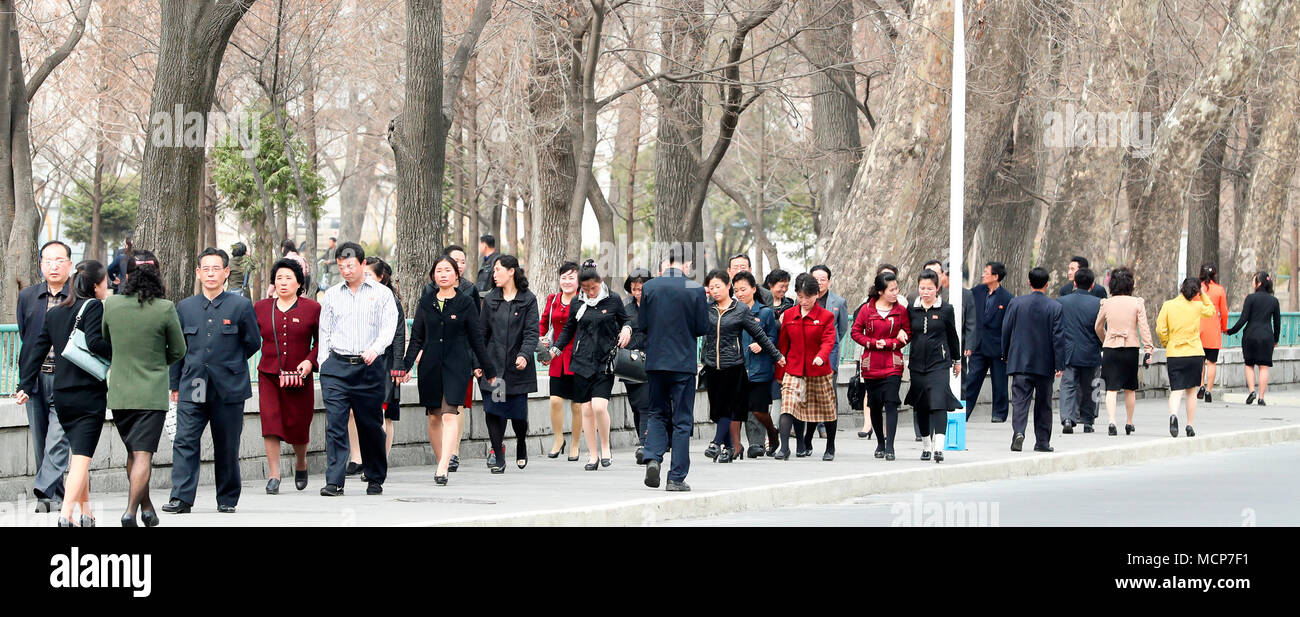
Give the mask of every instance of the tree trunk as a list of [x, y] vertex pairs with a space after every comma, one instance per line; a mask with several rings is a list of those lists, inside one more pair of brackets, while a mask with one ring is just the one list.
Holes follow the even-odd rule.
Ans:
[[[1260, 139], [1270, 105], [1266, 97], [1256, 93], [1245, 98], [1240, 104], [1245, 112], [1245, 140], [1231, 172], [1233, 197], [1233, 205], [1230, 218], [1232, 225], [1229, 238], [1223, 238], [1222, 250], [1224, 254], [1236, 256], [1245, 212], [1249, 205], [1249, 196], [1251, 184], [1260, 154]], [[1222, 282], [1228, 290], [1238, 287], [1244, 287], [1249, 294], [1251, 279], [1237, 280], [1237, 268], [1231, 268], [1221, 272], [1224, 276]]]
[[[854, 15], [852, 0], [816, 0], [805, 4], [805, 19], [811, 28], [803, 33], [810, 62], [816, 67], [836, 67], [817, 72], [810, 77], [813, 139], [813, 150], [819, 158], [812, 184], [819, 197], [823, 229], [834, 229], [852, 188], [852, 183], [862, 156], [862, 145], [858, 127], [858, 112], [854, 98], [847, 93], [856, 93], [856, 76], [853, 66], [854, 56], [852, 42]], [[818, 236], [816, 251], [817, 259], [825, 259], [830, 233]]]
[[467, 141], [465, 155], [465, 177], [466, 183], [465, 206], [469, 225], [467, 243], [476, 246], [482, 234], [480, 206], [478, 197], [481, 185], [478, 167], [480, 137], [478, 128], [477, 115], [478, 104], [476, 82], [476, 61], [470, 60], [466, 74], [463, 116], [465, 121]]
[[1047, 222], [1042, 253], [1038, 262], [1049, 270], [1053, 281], [1066, 281], [1068, 263], [1073, 255], [1081, 255], [1090, 259], [1098, 273], [1106, 263], [1110, 237], [1116, 230], [1108, 224], [1109, 215], [1125, 197], [1123, 186], [1125, 154], [1130, 151], [1142, 153], [1150, 146], [1150, 124], [1139, 122], [1142, 116], [1128, 111], [1136, 109], [1141, 96], [1143, 77], [1150, 68], [1150, 40], [1155, 27], [1158, 2], [1151, 0], [1108, 0], [1100, 46], [1091, 52], [1081, 96], [1076, 100], [1070, 99], [1064, 111], [1055, 113], [1047, 128], [1048, 146], [1069, 148], [1060, 173], [1061, 180]]
[[[301, 128], [307, 150], [305, 159], [308, 168], [314, 171], [319, 167], [319, 149], [316, 131], [316, 79], [313, 59], [308, 58], [304, 75], [304, 84], [303, 115], [297, 123]], [[307, 230], [306, 258], [316, 271], [313, 286], [319, 282], [323, 273], [317, 264], [318, 256], [318, 217], [316, 212], [308, 208], [302, 214]], [[308, 294], [314, 297], [316, 289], [311, 289]]]
[[[847, 299], [864, 297], [875, 268], [886, 255], [899, 255], [910, 221], [926, 201], [943, 203], [947, 172], [943, 164], [947, 156], [950, 133], [951, 38], [954, 20], [950, 2], [942, 0], [915, 0], [912, 19], [901, 23], [898, 60], [892, 80], [893, 90], [863, 162], [858, 171], [848, 203], [827, 249], [827, 263], [834, 273], [838, 292]], [[931, 236], [941, 236], [947, 217], [938, 220], [916, 221], [916, 228]], [[919, 268], [919, 263], [899, 265], [905, 268]]]
[[[1188, 276], [1198, 276], [1201, 264], [1210, 263], [1221, 269], [1219, 238], [1220, 193], [1224, 158], [1227, 144], [1226, 127], [1215, 133], [1202, 154], [1200, 166], [1196, 171], [1189, 190], [1189, 213], [1188, 217], [1186, 271]], [[1220, 273], [1220, 282], [1229, 280]]]
[[[1238, 237], [1235, 265], [1234, 287], [1228, 290], [1230, 306], [1238, 306], [1252, 290], [1252, 277], [1255, 272], [1266, 271], [1275, 276], [1278, 272], [1281, 238], [1296, 168], [1296, 160], [1300, 155], [1300, 121], [1296, 113], [1296, 105], [1300, 98], [1300, 81], [1295, 78], [1300, 71], [1300, 19], [1292, 2], [1282, 11], [1278, 23], [1282, 25], [1284, 51], [1279, 51], [1273, 64], [1286, 67], [1274, 82], [1275, 90], [1269, 98], [1271, 104], [1260, 135], [1259, 148], [1263, 155], [1259, 157], [1250, 185], [1250, 190]], [[1295, 279], [1295, 265], [1292, 261], [1292, 284]]]
[[533, 13], [533, 55], [528, 86], [528, 103], [532, 118], [534, 148], [530, 151], [533, 156], [535, 192], [529, 236], [529, 260], [537, 277], [529, 281], [536, 286], [535, 292], [541, 299], [558, 288], [555, 274], [562, 263], [577, 257], [568, 245], [570, 210], [576, 183], [576, 164], [565, 104], [575, 59], [569, 46], [563, 42], [568, 33], [557, 25], [551, 16]]
[[1176, 276], [1182, 218], [1188, 205], [1185, 199], [1188, 186], [1200, 162], [1205, 146], [1224, 123], [1236, 99], [1240, 97], [1253, 67], [1264, 52], [1256, 43], [1267, 37], [1280, 6], [1272, 0], [1241, 0], [1223, 33], [1214, 55], [1169, 111], [1157, 129], [1151, 163], [1151, 176], [1133, 212], [1131, 242], [1136, 254], [1131, 264], [1137, 281], [1135, 294], [1145, 299], [1153, 323], [1161, 303], [1177, 292]]
[[[177, 302], [188, 291], [195, 261], [195, 212], [202, 179], [205, 152], [202, 136], [206, 134], [206, 117], [212, 106], [215, 87], [226, 45], [235, 26], [255, 0], [219, 0], [215, 2], [160, 2], [161, 28], [158, 62], [150, 107], [150, 135], [145, 144], [141, 172], [140, 202], [135, 233], [135, 246], [153, 251], [158, 258], [170, 299]], [[168, 134], [183, 121], [187, 134], [192, 122], [196, 127], [198, 142], [182, 141], [183, 135]], [[175, 117], [179, 110], [183, 118]]]
[[[654, 241], [661, 243], [702, 241], [702, 237], [681, 231], [686, 227], [699, 226], [698, 214], [688, 221], [689, 195], [697, 163], [700, 158], [703, 129], [703, 106], [702, 87], [696, 83], [662, 82], [655, 89], [658, 106], [654, 171], [655, 182], [654, 201]], [[667, 55], [688, 68], [701, 68], [709, 23], [689, 18], [704, 12], [704, 0], [665, 0], [661, 5], [661, 47]], [[701, 266], [705, 263], [694, 252], [693, 246], [686, 256]], [[660, 260], [656, 254], [651, 259]]]

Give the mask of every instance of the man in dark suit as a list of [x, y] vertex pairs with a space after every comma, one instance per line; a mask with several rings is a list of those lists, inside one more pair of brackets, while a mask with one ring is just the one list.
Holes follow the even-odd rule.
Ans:
[[1003, 358], [1003, 323], [1006, 309], [1014, 297], [1000, 283], [1005, 278], [1006, 268], [1001, 262], [991, 261], [984, 267], [981, 284], [972, 288], [972, 301], [976, 323], [975, 336], [976, 344], [969, 354], [968, 373], [964, 386], [968, 419], [975, 408], [986, 375], [992, 371], [992, 422], [1005, 422], [1008, 414], [1007, 366]]
[[1065, 362], [1065, 342], [1062, 330], [1062, 306], [1044, 294], [1051, 276], [1044, 268], [1036, 267], [1029, 272], [1030, 293], [1013, 299], [1008, 307], [1003, 326], [1002, 353], [1008, 370], [1013, 377], [1013, 439], [1011, 447], [1012, 451], [1021, 451], [1027, 425], [1030, 402], [1032, 397], [1034, 410], [1035, 451], [1051, 452], [1051, 397], [1054, 378], [1061, 376]]
[[661, 275], [644, 283], [635, 332], [645, 341], [650, 406], [644, 455], [646, 466], [645, 485], [655, 489], [660, 485], [660, 467], [670, 440], [669, 427], [671, 423], [671, 446], [673, 455], [666, 491], [689, 491], [690, 487], [684, 482], [689, 470], [689, 441], [694, 425], [694, 405], [697, 365], [697, 338], [709, 332], [709, 317], [704, 286], [688, 278], [690, 262], [683, 263], [679, 247], [669, 251]]
[[1079, 256], [1073, 256], [1067, 267], [1067, 278], [1070, 280], [1058, 290], [1057, 297], [1062, 298], [1066, 297], [1073, 293], [1078, 289], [1084, 289], [1098, 299], [1104, 299], [1108, 297], [1108, 293], [1105, 287], [1099, 283], [1095, 283], [1095, 273], [1094, 276], [1094, 284], [1091, 289], [1085, 289], [1083, 285], [1079, 285], [1075, 277], [1078, 271], [1081, 269], [1089, 268], [1089, 262], [1085, 257]]
[[224, 250], [208, 247], [200, 254], [196, 271], [202, 286], [201, 293], [180, 301], [176, 308], [187, 346], [185, 358], [170, 367], [170, 387], [172, 400], [177, 402], [176, 433], [173, 443], [172, 489], [169, 502], [161, 507], [163, 511], [178, 514], [190, 512], [195, 500], [200, 467], [201, 436], [210, 422], [214, 451], [214, 468], [219, 512], [233, 513], [239, 500], [241, 484], [238, 453], [243, 424], [244, 401], [252, 396], [247, 360], [261, 349], [261, 336], [252, 304], [249, 300], [223, 290], [230, 271], [229, 255]]
[[1097, 337], [1095, 326], [1101, 300], [1091, 292], [1095, 284], [1093, 272], [1087, 267], [1076, 270], [1073, 280], [1075, 291], [1061, 297], [1059, 301], [1062, 307], [1062, 325], [1065, 342], [1065, 367], [1060, 387], [1060, 418], [1063, 426], [1062, 433], [1073, 433], [1074, 425], [1083, 424], [1084, 433], [1091, 433], [1098, 409], [1094, 391], [1098, 383], [1098, 372], [1101, 365], [1102, 341]]

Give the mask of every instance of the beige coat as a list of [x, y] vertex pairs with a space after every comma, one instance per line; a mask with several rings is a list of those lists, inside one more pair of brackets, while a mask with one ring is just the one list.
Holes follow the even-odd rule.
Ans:
[[1148, 354], [1153, 353], [1153, 341], [1147, 318], [1143, 298], [1127, 295], [1119, 295], [1102, 300], [1095, 324], [1095, 329], [1105, 348], [1142, 347], [1144, 352]]

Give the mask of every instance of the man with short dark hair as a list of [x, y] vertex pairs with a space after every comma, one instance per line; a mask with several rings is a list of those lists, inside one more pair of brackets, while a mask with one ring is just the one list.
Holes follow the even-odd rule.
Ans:
[[[34, 392], [26, 392], [26, 407], [35, 466], [33, 493], [37, 500], [36, 512], [59, 511], [65, 491], [63, 476], [67, 469], [70, 446], [54, 408], [54, 356], [52, 350], [43, 361]], [[66, 299], [71, 290], [68, 281], [72, 266], [70, 246], [60, 241], [52, 239], [39, 248], [40, 264], [43, 281], [22, 290], [17, 297], [17, 317], [19, 337], [23, 347], [30, 347], [42, 331], [46, 312]]]
[[1098, 338], [1095, 325], [1102, 301], [1091, 293], [1094, 284], [1094, 275], [1090, 268], [1084, 267], [1075, 272], [1073, 282], [1075, 289], [1072, 293], [1062, 296], [1059, 301], [1062, 308], [1062, 325], [1065, 344], [1065, 367], [1060, 386], [1060, 419], [1063, 427], [1062, 433], [1073, 433], [1074, 425], [1083, 424], [1084, 433], [1094, 432], [1093, 426], [1098, 410], [1098, 405], [1093, 393], [1099, 381], [1098, 373], [1101, 365], [1102, 341]]
[[[1078, 270], [1091, 267], [1087, 258], [1080, 256], [1073, 256], [1067, 267], [1067, 274], [1068, 282], [1061, 287], [1057, 294], [1057, 298], [1063, 298], [1074, 292], [1078, 288], [1082, 286], [1076, 287], [1075, 277]], [[1104, 299], [1108, 297], [1108, 292], [1104, 286], [1094, 280], [1094, 284], [1090, 292], [1090, 294], [1100, 299]]]
[[1034, 450], [1040, 452], [1051, 452], [1051, 397], [1054, 378], [1062, 375], [1065, 364], [1065, 343], [1062, 331], [1062, 306], [1044, 294], [1051, 277], [1045, 268], [1037, 267], [1029, 272], [1028, 281], [1032, 291], [1012, 300], [1007, 308], [1002, 333], [1001, 352], [1008, 371], [1013, 377], [1013, 432], [1012, 451], [1021, 451], [1028, 422], [1029, 408], [1032, 400], [1034, 416], [1035, 443]]
[[[752, 273], [752, 262], [747, 254], [741, 253], [730, 258], [727, 271], [729, 278], [733, 280], [736, 274], [743, 271]], [[756, 287], [755, 298], [761, 303], [768, 306], [772, 306], [773, 302], [772, 292], [760, 286]]]
[[1014, 297], [1000, 284], [1006, 274], [1005, 264], [991, 260], [984, 267], [981, 284], [972, 288], [972, 303], [976, 320], [975, 343], [969, 357], [968, 375], [964, 385], [967, 418], [971, 416], [976, 406], [986, 375], [992, 372], [992, 422], [1006, 422], [1009, 406], [1007, 372], [1007, 365], [1003, 359], [1002, 342], [1004, 332], [1003, 323], [1006, 309]]
[[252, 394], [247, 360], [261, 349], [261, 335], [251, 301], [224, 290], [230, 271], [230, 258], [224, 250], [208, 247], [200, 254], [195, 272], [201, 283], [201, 293], [177, 302], [176, 309], [187, 346], [186, 356], [170, 367], [170, 386], [172, 401], [177, 403], [176, 432], [173, 442], [172, 489], [169, 502], [160, 508], [165, 512], [181, 514], [190, 512], [195, 501], [200, 470], [201, 437], [206, 427], [211, 425], [218, 512], [234, 513], [241, 491], [239, 447], [242, 432], [244, 403]]
[[493, 277], [493, 271], [495, 263], [500, 256], [496, 249], [496, 238], [490, 234], [486, 234], [480, 237], [479, 249], [482, 259], [477, 276], [477, 286], [480, 294], [486, 294], [494, 288]]

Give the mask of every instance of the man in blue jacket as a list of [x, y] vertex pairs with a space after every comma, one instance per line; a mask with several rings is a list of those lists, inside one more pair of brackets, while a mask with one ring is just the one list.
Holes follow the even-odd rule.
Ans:
[[1098, 372], [1101, 365], [1102, 341], [1097, 337], [1095, 325], [1101, 301], [1093, 292], [1095, 281], [1094, 273], [1087, 267], [1077, 269], [1073, 277], [1073, 291], [1062, 296], [1059, 301], [1062, 307], [1062, 325], [1065, 343], [1065, 367], [1060, 387], [1060, 419], [1063, 426], [1062, 433], [1073, 433], [1074, 425], [1083, 424], [1084, 433], [1091, 433], [1098, 409], [1098, 405], [1094, 393], [1099, 381]]
[[976, 325], [976, 344], [969, 356], [968, 371], [965, 387], [967, 418], [971, 415], [976, 405], [986, 375], [992, 371], [992, 422], [1005, 422], [1008, 414], [1007, 366], [1003, 359], [1003, 323], [1007, 307], [1013, 299], [1012, 294], [1000, 285], [1006, 274], [1006, 268], [1001, 262], [989, 261], [983, 269], [982, 283], [971, 289]]
[[1065, 343], [1062, 331], [1062, 306], [1044, 294], [1051, 276], [1044, 268], [1036, 267], [1029, 272], [1030, 293], [1013, 299], [1008, 307], [1003, 325], [1002, 352], [1008, 370], [1013, 377], [1013, 438], [1011, 450], [1021, 451], [1027, 425], [1030, 401], [1032, 396], [1034, 409], [1035, 451], [1051, 453], [1051, 397], [1054, 378], [1062, 375], [1065, 362]]
[[252, 396], [247, 362], [261, 347], [261, 336], [251, 301], [223, 290], [230, 273], [228, 254], [224, 250], [208, 247], [200, 254], [196, 271], [202, 286], [202, 293], [180, 300], [176, 308], [187, 345], [186, 357], [170, 367], [170, 385], [172, 400], [177, 402], [176, 431], [173, 446], [172, 488], [170, 501], [162, 507], [162, 511], [179, 514], [190, 512], [195, 501], [200, 465], [200, 443], [205, 428], [210, 422], [214, 451], [214, 468], [219, 512], [234, 513], [240, 494], [241, 483], [238, 453], [243, 424], [244, 401]]
[[644, 457], [646, 464], [645, 485], [654, 489], [660, 485], [660, 468], [670, 440], [669, 427], [671, 423], [671, 446], [673, 454], [666, 491], [689, 491], [690, 487], [684, 482], [689, 470], [689, 441], [694, 425], [694, 404], [697, 367], [697, 338], [710, 330], [705, 288], [689, 278], [690, 262], [683, 263], [678, 247], [670, 250], [661, 275], [643, 284], [641, 304], [635, 331], [644, 337], [650, 406]]

